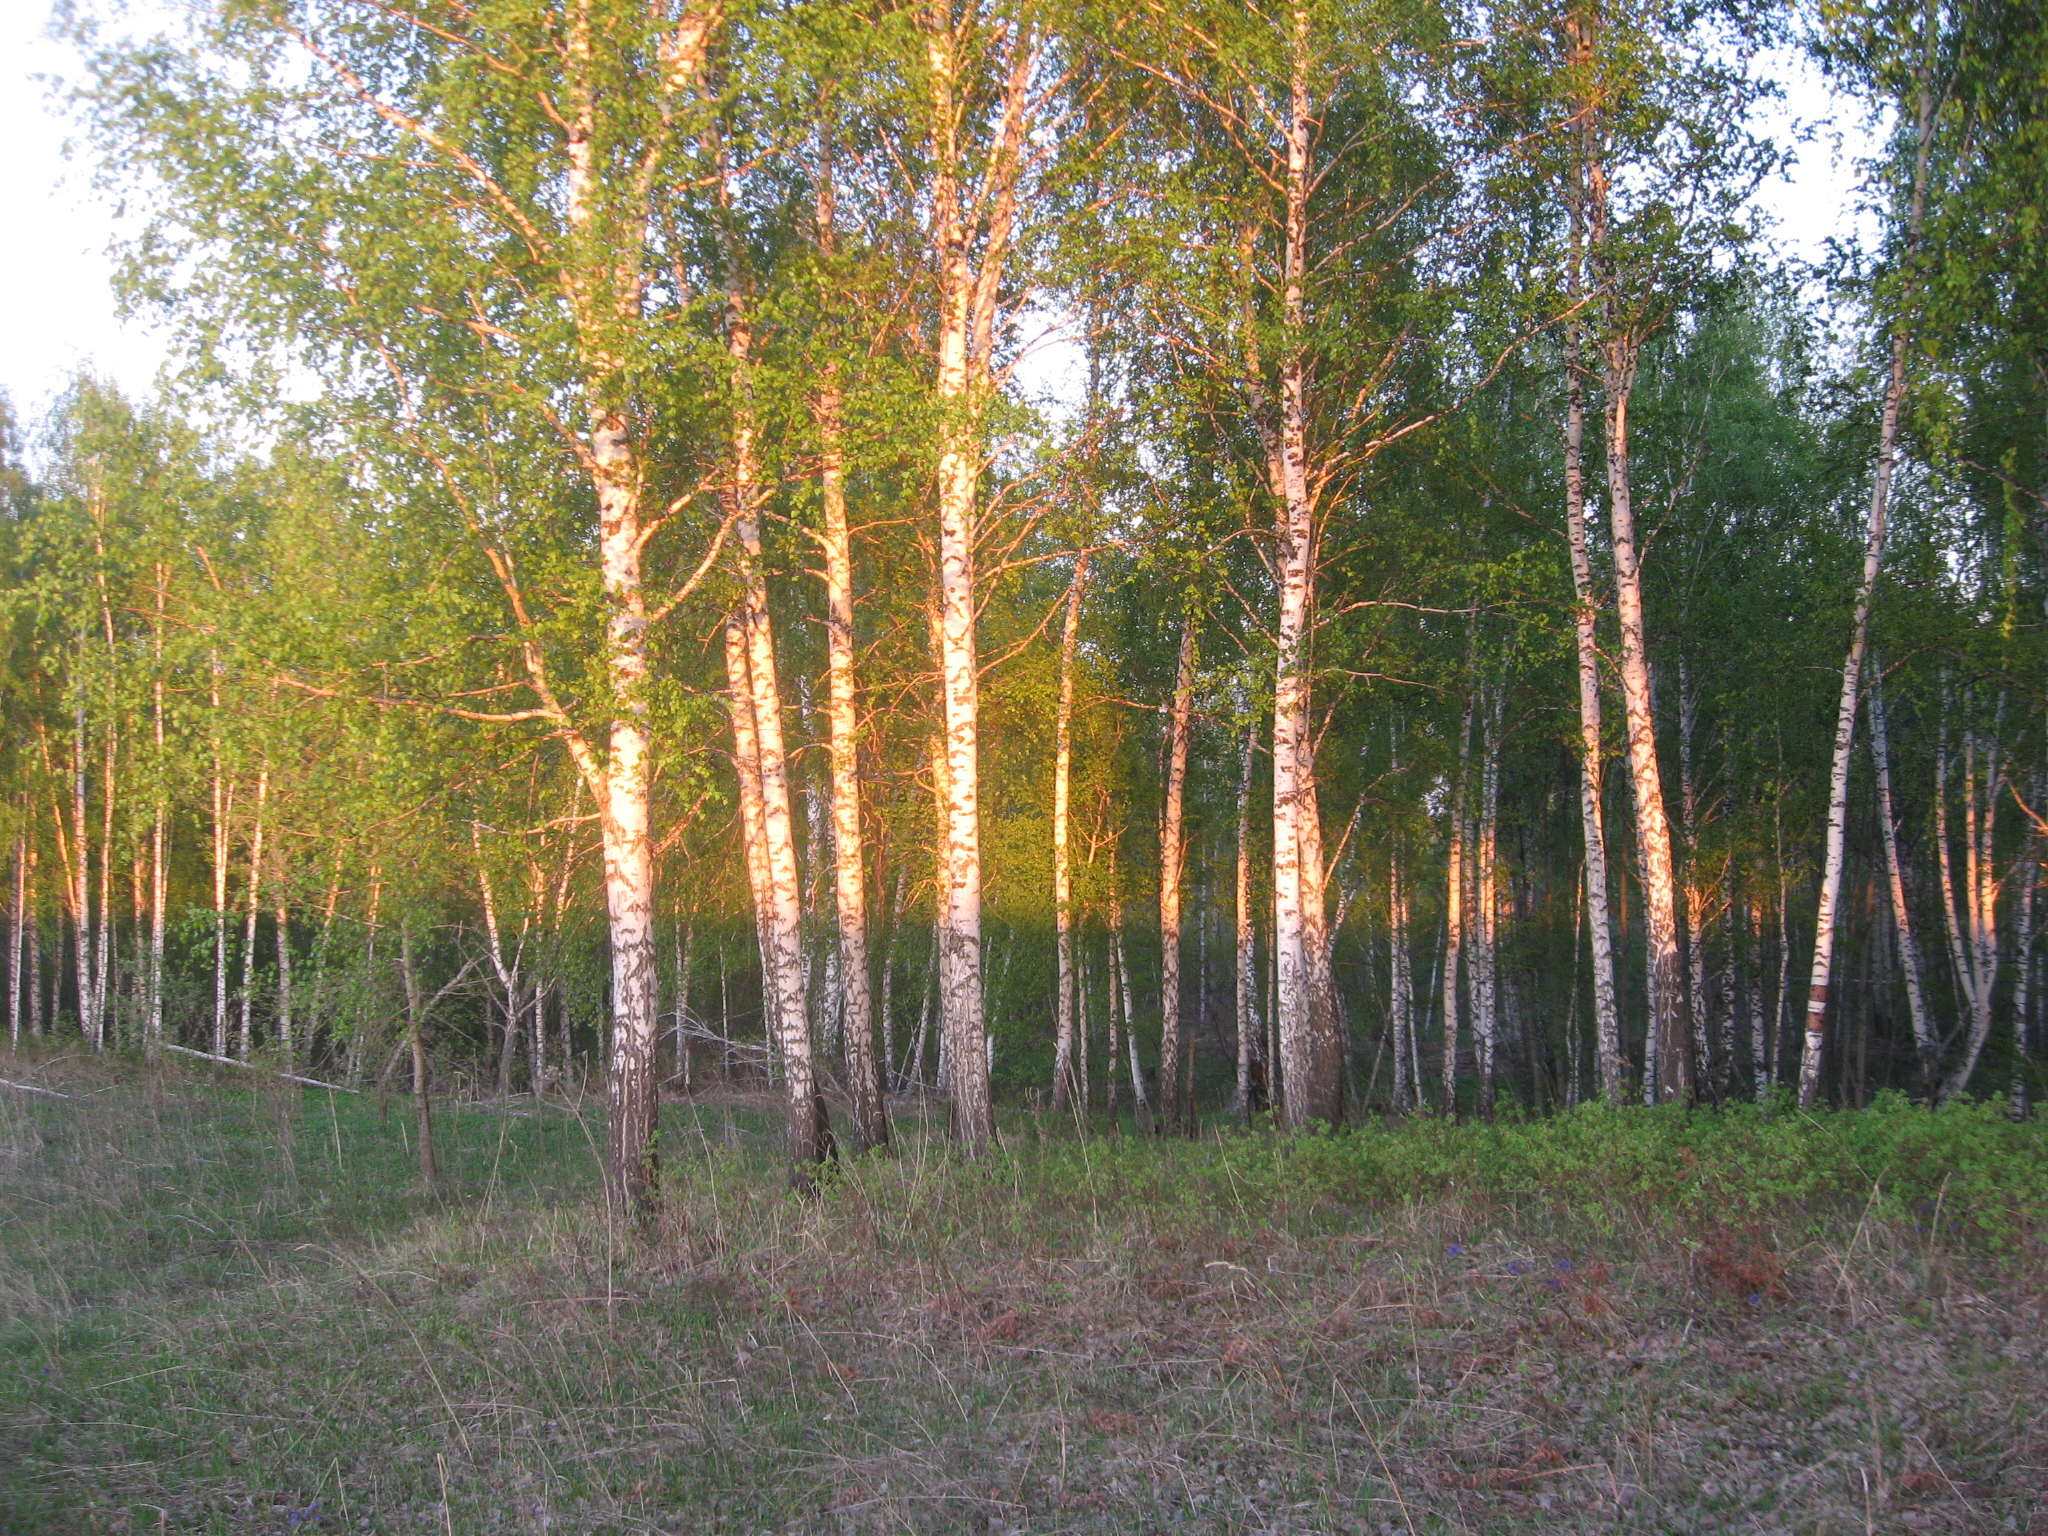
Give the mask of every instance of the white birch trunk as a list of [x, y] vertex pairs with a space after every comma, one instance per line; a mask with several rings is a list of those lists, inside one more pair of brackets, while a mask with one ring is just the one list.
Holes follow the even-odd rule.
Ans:
[[[1056, 712], [1053, 799], [1053, 895], [1056, 926], [1056, 1035], [1052, 1108], [1063, 1112], [1086, 1067], [1076, 1065], [1076, 967], [1070, 838], [1072, 729], [1079, 619], [1089, 560], [1088, 550], [1078, 553], [1066, 605], [1061, 644], [1058, 703]], [[1085, 1092], [1079, 1095], [1085, 1109]]]
[[267, 764], [259, 771], [249, 859], [249, 882], [245, 924], [237, 1055], [245, 1062], [249, 1059], [253, 1040], [253, 1012], [255, 984], [256, 943], [261, 894], [268, 780], [268, 768]]
[[[1028, 138], [1039, 43], [1027, 25], [976, 36], [978, 24], [935, 5], [919, 11], [930, 87], [928, 144], [932, 168], [928, 202], [937, 292], [934, 395], [939, 417], [937, 653], [947, 768], [943, 875], [940, 882], [942, 943], [941, 1028], [946, 1043], [952, 1136], [971, 1157], [987, 1147], [994, 1134], [981, 980], [981, 901], [978, 747], [979, 671], [975, 637], [977, 501], [994, 332]], [[1006, 51], [996, 63], [996, 100], [981, 108], [973, 81], [964, 77], [963, 51], [980, 45]], [[995, 139], [980, 177], [970, 187], [965, 134], [968, 113], [986, 109], [995, 120]]]
[[[72, 780], [74, 833], [68, 862], [75, 937], [73, 956], [81, 1036], [97, 1049], [100, 1044], [98, 1023], [93, 1006], [97, 990], [92, 962], [96, 950], [91, 901], [86, 718], [82, 680], [76, 705]], [[84, 649], [82, 638], [79, 650], [81, 663]]]
[[10, 919], [8, 976], [10, 985], [8, 1011], [11, 1049], [19, 1050], [22, 1029], [25, 982], [23, 968], [27, 899], [27, 865], [26, 832], [17, 832], [14, 850], [14, 887]]
[[[852, 548], [847, 512], [840, 394], [836, 373], [829, 371], [814, 404], [822, 441], [821, 480], [826, 589], [831, 790], [842, 1041], [856, 1152], [887, 1144], [889, 1128], [875, 1046], [860, 796]], [[827, 239], [833, 223], [828, 191], [821, 192], [819, 224]]]
[[1389, 865], [1389, 922], [1390, 978], [1389, 1008], [1395, 1058], [1394, 1109], [1406, 1112], [1418, 1103], [1420, 1083], [1412, 1076], [1414, 1011], [1409, 902], [1397, 846]]
[[[214, 927], [214, 994], [212, 1048], [214, 1056], [226, 1056], [228, 1046], [228, 959], [227, 955], [230, 818], [232, 807], [232, 788], [225, 775], [220, 741], [217, 733], [213, 743], [212, 810], [212, 858], [211, 862]], [[221, 705], [219, 690], [220, 665], [217, 656], [211, 659], [211, 703], [217, 720]]]
[[167, 929], [168, 853], [167, 840], [168, 800], [166, 788], [164, 641], [165, 614], [169, 577], [167, 564], [156, 564], [156, 613], [153, 637], [155, 673], [152, 683], [152, 707], [155, 756], [152, 767], [156, 779], [152, 828], [150, 837], [151, 907], [147, 989], [146, 1050], [153, 1057], [163, 1041], [164, 965]]
[[1191, 612], [1184, 620], [1177, 662], [1175, 687], [1170, 709], [1165, 798], [1160, 828], [1161, 1040], [1159, 1079], [1160, 1130], [1164, 1134], [1193, 1129], [1192, 1105], [1183, 1103], [1181, 993], [1182, 887], [1185, 860], [1184, 817], [1189, 728], [1195, 672], [1195, 619]]
[[291, 949], [289, 908], [281, 870], [277, 884], [278, 893], [275, 913], [278, 966], [278, 984], [276, 1010], [276, 1044], [286, 1071], [291, 1070], [295, 1057], [293, 1001], [293, 965]]
[[[1903, 322], [1894, 330], [1867, 524], [1864, 557], [1841, 684], [1831, 765], [1825, 851], [1798, 1089], [1801, 1108], [1811, 1108], [1818, 1098], [1828, 1000], [1845, 853], [1848, 789], [1859, 695], [1870, 616], [1887, 536], [1889, 494], [1895, 466], [1899, 417], [1905, 385], [1907, 338]], [[1908, 236], [1908, 256], [1917, 252], [1924, 212], [1934, 107], [1926, 69], [1921, 71], [1917, 119], [1917, 145]]]
[[1443, 1113], [1454, 1120], [1457, 1114], [1456, 1073], [1461, 1020], [1459, 974], [1464, 931], [1465, 852], [1467, 823], [1465, 804], [1473, 706], [1468, 696], [1460, 731], [1458, 772], [1450, 790], [1447, 805], [1449, 841], [1447, 864], [1445, 942], [1440, 982], [1443, 1044], [1442, 1077]]
[[1497, 952], [1498, 888], [1497, 873], [1497, 832], [1500, 740], [1505, 690], [1497, 685], [1488, 704], [1482, 735], [1481, 802], [1475, 853], [1473, 1002], [1475, 1043], [1480, 1077], [1480, 1114], [1490, 1118], [1494, 1112], [1496, 1055], [1500, 1022]]
[[1255, 715], [1248, 725], [1240, 751], [1235, 884], [1236, 951], [1235, 976], [1235, 1014], [1237, 1034], [1237, 1062], [1236, 1113], [1247, 1119], [1262, 1106], [1263, 1090], [1259, 1069], [1263, 1055], [1263, 1027], [1258, 1015], [1257, 996], [1255, 918], [1253, 910], [1250, 850], [1253, 758], [1258, 723]]
[[1875, 772], [1881, 835], [1885, 854], [1888, 893], [1897, 953], [1908, 999], [1909, 1013], [1924, 1084], [1931, 1090], [1938, 1085], [1940, 1048], [1926, 1002], [1919, 948], [1912, 931], [1892, 798], [1887, 718], [1880, 671], [1873, 656], [1874, 673], [1870, 683], [1871, 750]]

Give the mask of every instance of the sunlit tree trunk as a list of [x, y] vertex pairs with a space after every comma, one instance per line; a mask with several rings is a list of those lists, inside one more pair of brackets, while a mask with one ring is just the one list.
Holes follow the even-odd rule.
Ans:
[[1058, 704], [1056, 713], [1053, 800], [1053, 893], [1057, 945], [1055, 1066], [1051, 1101], [1055, 1111], [1065, 1110], [1070, 1095], [1078, 1094], [1085, 1109], [1086, 1099], [1078, 1084], [1085, 1073], [1085, 1057], [1076, 1065], [1076, 964], [1070, 840], [1072, 729], [1080, 609], [1087, 576], [1089, 553], [1083, 549], [1078, 555], [1068, 595], [1061, 642]]
[[10, 914], [8, 974], [9, 980], [8, 1016], [11, 1047], [18, 1050], [22, 1033], [24, 981], [23, 966], [28, 894], [26, 832], [18, 830], [15, 841], [13, 863], [13, 900]]
[[[1146, 1088], [1135, 1028], [1135, 989], [1127, 957], [1120, 895], [1112, 895], [1110, 911], [1110, 933], [1113, 970], [1112, 985], [1117, 991], [1123, 1022], [1123, 1039], [1134, 1110], [1141, 1135], [1152, 1131], [1149, 1096]], [[1114, 1066], [1115, 1030], [1112, 1026], [1112, 1070]]]
[[1457, 1113], [1456, 1077], [1461, 1017], [1459, 973], [1465, 925], [1466, 847], [1467, 827], [1466, 800], [1473, 706], [1468, 695], [1460, 729], [1458, 770], [1448, 792], [1446, 808], [1449, 842], [1447, 863], [1446, 932], [1441, 979], [1441, 1000], [1443, 1047], [1442, 1075], [1443, 1113], [1454, 1119]]
[[1711, 892], [1704, 879], [1700, 850], [1700, 805], [1694, 747], [1699, 696], [1685, 658], [1681, 654], [1677, 666], [1679, 681], [1680, 839], [1685, 855], [1684, 895], [1686, 906], [1685, 944], [1688, 1012], [1693, 1066], [1701, 1082], [1712, 1082], [1710, 998], [1707, 989], [1707, 932], [1710, 922]]
[[[67, 862], [75, 939], [73, 955], [80, 1028], [83, 1039], [96, 1047], [100, 1044], [93, 1005], [96, 994], [93, 960], [95, 950], [90, 877], [90, 824], [88, 814], [87, 725], [82, 678], [77, 685], [72, 765], [73, 829]], [[81, 635], [79, 659], [82, 666], [84, 645]]]
[[[1689, 1050], [1684, 1026], [1673, 851], [1656, 749], [1653, 691], [1632, 493], [1629, 410], [1641, 345], [1639, 325], [1616, 286], [1610, 235], [1610, 193], [1598, 101], [1588, 101], [1580, 119], [1579, 173], [1585, 209], [1587, 248], [1601, 302], [1601, 332], [1596, 349], [1601, 367], [1610, 523], [1621, 646], [1619, 666], [1630, 777], [1636, 815], [1638, 856], [1642, 872], [1654, 1053], [1645, 1070], [1659, 1101], [1682, 1102], [1690, 1097]], [[1583, 9], [1570, 17], [1574, 63], [1590, 67], [1596, 55], [1596, 19]]]
[[275, 912], [278, 970], [276, 1013], [276, 1043], [286, 1070], [290, 1070], [295, 1059], [293, 975], [289, 909], [283, 872], [279, 869], [277, 881], [277, 902]]
[[[1040, 45], [1036, 34], [1020, 22], [978, 38], [979, 20], [933, 0], [918, 10], [928, 72], [930, 178], [927, 203], [937, 291], [935, 396], [939, 419], [937, 653], [947, 767], [945, 861], [940, 893], [942, 945], [941, 1025], [947, 1047], [952, 1134], [971, 1156], [985, 1147], [994, 1135], [982, 995], [979, 761], [979, 671], [975, 637], [977, 500], [989, 375], [1001, 287], [1014, 226]], [[982, 103], [965, 73], [968, 52], [992, 38], [1006, 56], [994, 61], [999, 82], [994, 103]], [[970, 112], [985, 112], [993, 119], [994, 139], [981, 174], [970, 183], [966, 136]]]
[[1945, 728], [1937, 750], [1936, 831], [1943, 899], [1954, 966], [1965, 1007], [1963, 1050], [1939, 1088], [1943, 1102], [1966, 1092], [1991, 1031], [2000, 956], [1997, 904], [2000, 883], [1994, 858], [1997, 811], [2003, 790], [2002, 757], [1997, 737], [1982, 737], [1968, 726], [1963, 733], [1961, 797], [1964, 811], [1962, 889], [1959, 902], [1951, 850], [1948, 801], [1948, 753]]
[[1240, 752], [1235, 879], [1235, 1015], [1237, 1035], [1236, 1113], [1247, 1119], [1263, 1107], [1263, 1027], [1259, 1018], [1257, 995], [1255, 917], [1252, 904], [1251, 849], [1252, 769], [1258, 723], [1255, 715], [1248, 724]]
[[1888, 894], [1897, 954], [1907, 995], [1910, 1018], [1923, 1081], [1930, 1090], [1939, 1085], [1940, 1047], [1926, 1003], [1919, 948], [1912, 931], [1893, 803], [1889, 757], [1888, 723], [1879, 667], [1871, 679], [1868, 702], [1871, 719], [1871, 748], [1877, 789], [1880, 830], [1885, 856]]
[[1472, 922], [1474, 950], [1472, 969], [1475, 1043], [1480, 1079], [1480, 1113], [1490, 1118], [1494, 1110], [1496, 1053], [1500, 1019], [1497, 965], [1497, 928], [1499, 901], [1497, 870], [1497, 835], [1500, 737], [1505, 690], [1496, 685], [1486, 706], [1482, 735], [1480, 810], [1476, 839]]
[[164, 668], [164, 644], [169, 567], [160, 561], [155, 567], [155, 618], [152, 637], [154, 672], [152, 683], [152, 724], [155, 754], [151, 769], [155, 780], [154, 810], [150, 840], [151, 900], [146, 1016], [146, 1050], [154, 1056], [162, 1042], [164, 1010], [164, 967], [167, 926], [168, 872], [168, 798], [166, 750], [166, 706]]
[[[887, 1144], [889, 1134], [881, 1073], [876, 1062], [859, 779], [852, 547], [847, 513], [841, 404], [836, 371], [828, 371], [814, 402], [822, 446], [820, 477], [824, 513], [822, 535], [826, 581], [831, 787], [842, 1041], [857, 1152]], [[820, 194], [819, 229], [830, 232], [832, 217], [828, 191]]]
[[1315, 510], [1308, 460], [1307, 270], [1312, 143], [1316, 126], [1309, 95], [1309, 16], [1298, 4], [1290, 13], [1289, 97], [1282, 125], [1284, 218], [1281, 284], [1282, 339], [1277, 403], [1267, 409], [1262, 390], [1255, 392], [1276, 515], [1273, 568], [1278, 589], [1273, 740], [1275, 1025], [1279, 1048], [1273, 1092], [1282, 1124], [1298, 1128], [1318, 1119], [1334, 1124], [1341, 1116], [1341, 1052], [1319, 983], [1322, 925], [1320, 869], [1307, 869], [1305, 841], [1313, 833], [1313, 745], [1310, 706], [1310, 652], [1316, 567]]
[[1185, 617], [1178, 655], [1175, 687], [1170, 709], [1164, 808], [1160, 824], [1161, 1046], [1159, 1075], [1161, 1131], [1165, 1133], [1193, 1128], [1192, 1105], [1182, 1103], [1181, 941], [1182, 937], [1182, 885], [1185, 859], [1184, 818], [1189, 728], [1195, 672], [1195, 622], [1192, 613]]
[[220, 664], [217, 654], [210, 659], [210, 700], [216, 723], [213, 745], [212, 806], [212, 857], [211, 864], [214, 929], [214, 993], [212, 1051], [216, 1056], [226, 1056], [228, 1043], [228, 899], [232, 787], [226, 776], [218, 727], [221, 705], [219, 686]]
[[1395, 1059], [1393, 1102], [1396, 1111], [1405, 1111], [1418, 1105], [1420, 1085], [1411, 1074], [1415, 1053], [1413, 1038], [1415, 1002], [1412, 969], [1409, 899], [1397, 845], [1389, 864], [1390, 1021]]
[[249, 1059], [252, 1047], [257, 926], [260, 912], [266, 808], [269, 770], [266, 764], [259, 772], [250, 847], [248, 888], [244, 938], [237, 1055], [243, 1062]]

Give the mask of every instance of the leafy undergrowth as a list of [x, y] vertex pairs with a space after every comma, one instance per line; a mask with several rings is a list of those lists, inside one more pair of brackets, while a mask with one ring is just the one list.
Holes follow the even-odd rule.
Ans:
[[2048, 1532], [2048, 1339], [2040, 1226], [2048, 1201], [2048, 1129], [1969, 1107], [1931, 1116], [1899, 1104], [1847, 1116], [1628, 1113], [1484, 1127], [1413, 1123], [1297, 1140], [1230, 1134], [1168, 1146], [1014, 1122], [1004, 1155], [963, 1167], [908, 1113], [893, 1153], [843, 1168], [815, 1201], [785, 1193], [766, 1107], [739, 1100], [667, 1110], [667, 1213], [647, 1236], [614, 1230], [591, 1198], [599, 1125], [566, 1105], [442, 1105], [440, 1190], [413, 1189], [405, 1107], [92, 1060], [0, 1061], [0, 1076], [65, 1090], [62, 1101], [0, 1090], [0, 1528], [12, 1532], [1002, 1532], [1987, 1531]]

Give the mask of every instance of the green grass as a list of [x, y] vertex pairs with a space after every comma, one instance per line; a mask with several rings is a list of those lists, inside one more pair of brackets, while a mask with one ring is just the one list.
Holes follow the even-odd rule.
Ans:
[[767, 1106], [742, 1099], [666, 1111], [666, 1215], [651, 1235], [617, 1230], [593, 1201], [600, 1123], [561, 1105], [439, 1105], [440, 1188], [414, 1187], [407, 1105], [77, 1058], [0, 1065], [0, 1076], [64, 1088], [71, 1100], [0, 1095], [0, 1529], [9, 1532], [1368, 1531], [2048, 1530], [2048, 1345], [2042, 1341], [2048, 1132], [1972, 1107], [1932, 1116], [1892, 1102], [1859, 1115], [1619, 1113], [1480, 1127], [1418, 1122], [1296, 1140], [1232, 1133], [1166, 1145], [1014, 1117], [1000, 1157], [963, 1167], [910, 1115], [891, 1154], [842, 1169], [813, 1201], [786, 1192]]

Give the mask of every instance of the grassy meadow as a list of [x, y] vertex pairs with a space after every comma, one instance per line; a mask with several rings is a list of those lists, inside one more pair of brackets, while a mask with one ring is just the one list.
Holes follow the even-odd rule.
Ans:
[[966, 1167], [946, 1155], [938, 1121], [906, 1102], [892, 1153], [841, 1168], [814, 1200], [787, 1193], [765, 1100], [674, 1103], [663, 1116], [667, 1208], [657, 1231], [618, 1230], [594, 1201], [599, 1106], [525, 1100], [437, 1105], [440, 1188], [415, 1185], [408, 1106], [176, 1065], [0, 1054], [0, 1077], [70, 1096], [0, 1092], [0, 1531], [31, 1532], [1475, 1532], [1544, 1531], [2048, 1532], [2048, 1127], [1967, 1105], [1932, 1116], [1895, 1101], [1849, 1115], [1587, 1111], [1555, 1120], [1462, 1127], [1415, 1121], [1293, 1141], [1219, 1128], [1196, 1143], [1010, 1117], [998, 1158]]

